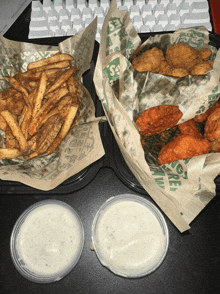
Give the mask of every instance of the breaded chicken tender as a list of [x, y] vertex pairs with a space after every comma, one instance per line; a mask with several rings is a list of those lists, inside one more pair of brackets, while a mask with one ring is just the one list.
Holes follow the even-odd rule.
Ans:
[[161, 62], [164, 61], [164, 56], [162, 50], [158, 49], [157, 47], [153, 47], [152, 49], [146, 51], [139, 57], [134, 58], [132, 65], [138, 72], [150, 71], [155, 73], [159, 72]]
[[171, 47], [166, 50], [166, 60], [170, 66], [178, 68], [183, 68], [190, 72], [194, 67], [194, 66], [200, 62], [199, 54], [199, 50], [192, 47], [186, 44], [182, 43], [178, 43], [171, 46]]
[[212, 69], [213, 65], [213, 62], [211, 61], [204, 61], [202, 62], [201, 62], [196, 65], [195, 66], [191, 71], [191, 75], [203, 75]]
[[213, 141], [220, 138], [220, 108], [216, 108], [208, 117], [205, 124], [204, 133], [204, 137], [208, 139], [209, 141]]
[[158, 134], [163, 131], [176, 125], [179, 120], [182, 116], [183, 115], [182, 113], [177, 106], [173, 105], [160, 105], [148, 109], [142, 112], [136, 121], [136, 123], [140, 130], [140, 135], [143, 136], [149, 136], [153, 135]]
[[209, 108], [206, 112], [195, 117], [194, 120], [196, 122], [200, 122], [200, 123], [204, 122], [207, 118], [216, 108], [220, 108], [220, 101], [217, 101], [213, 106]]
[[183, 159], [189, 158], [191, 157], [209, 153], [210, 148], [211, 144], [208, 140], [204, 139], [201, 140], [193, 137], [189, 135], [180, 135], [163, 147], [160, 151], [158, 155], [158, 162], [160, 165]]
[[198, 129], [194, 120], [192, 119], [190, 120], [189, 120], [183, 123], [178, 125], [179, 131], [180, 129], [181, 134], [193, 136], [194, 138], [201, 139], [203, 138], [202, 134], [200, 133]]

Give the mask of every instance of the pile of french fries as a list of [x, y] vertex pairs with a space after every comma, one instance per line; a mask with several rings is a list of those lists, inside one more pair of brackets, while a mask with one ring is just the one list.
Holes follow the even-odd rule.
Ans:
[[23, 159], [30, 159], [42, 154], [49, 154], [53, 153], [67, 135], [73, 125], [79, 106], [79, 98], [80, 84], [74, 76], [77, 72], [76, 67], [72, 66], [73, 57], [67, 54], [61, 53], [56, 53], [51, 57], [36, 61], [28, 64], [26, 73], [17, 73], [12, 77], [3, 77], [11, 86], [0, 93], [0, 129], [5, 132], [5, 141], [3, 145], [0, 149], [0, 159], [4, 159], [15, 158], [19, 156]]

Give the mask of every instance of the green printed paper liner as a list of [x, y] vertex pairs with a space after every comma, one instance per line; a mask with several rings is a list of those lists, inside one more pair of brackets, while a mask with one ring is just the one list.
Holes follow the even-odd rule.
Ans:
[[173, 33], [156, 35], [150, 38], [142, 45], [143, 49], [150, 46], [161, 46], [165, 49], [174, 43], [183, 42], [197, 48], [208, 48], [212, 50], [213, 69], [204, 76], [195, 76], [178, 79], [149, 72], [139, 73], [132, 69], [130, 59], [132, 54], [141, 44], [141, 40], [131, 22], [127, 11], [121, 11], [117, 9], [116, 1], [113, 0], [102, 29], [100, 48], [94, 78], [95, 87], [116, 140], [126, 163], [134, 175], [147, 192], [181, 232], [188, 230], [192, 221], [215, 195], [215, 186], [214, 179], [220, 172], [220, 154], [212, 153], [174, 162], [160, 166], [153, 160], [147, 163], [137, 127], [134, 122], [142, 111], [151, 107], [162, 104], [173, 104], [178, 106], [184, 115], [178, 123], [186, 121], [205, 111], [219, 99], [220, 75], [220, 51], [209, 45], [209, 32], [203, 27], [198, 27], [179, 30]]
[[[0, 160], [0, 178], [3, 180], [17, 181], [40, 190], [50, 190], [56, 187], [70, 177], [76, 174], [88, 166], [96, 161], [104, 155], [104, 150], [101, 139], [98, 126], [100, 119], [95, 117], [95, 111], [94, 104], [90, 95], [86, 88], [82, 86], [80, 97], [81, 103], [76, 124], [58, 148], [56, 152], [50, 155], [42, 155], [30, 160], [21, 160], [20, 158], [5, 160]], [[3, 78], [4, 75], [8, 76], [20, 71], [22, 72], [26, 71], [28, 63], [51, 56], [58, 51], [72, 55], [74, 58], [73, 64], [79, 69], [78, 76], [80, 80], [84, 72], [90, 68], [90, 63], [92, 58], [97, 26], [96, 18], [88, 27], [81, 31], [76, 35], [67, 39], [59, 44], [59, 46], [52, 46], [38, 45], [27, 43], [11, 41], [0, 36], [0, 92], [9, 86]], [[4, 132], [1, 130], [0, 137], [4, 141]]]

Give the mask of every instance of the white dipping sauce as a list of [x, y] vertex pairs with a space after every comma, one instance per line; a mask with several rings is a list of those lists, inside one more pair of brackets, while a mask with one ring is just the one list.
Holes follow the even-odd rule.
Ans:
[[120, 275], [127, 276], [140, 276], [154, 268], [164, 257], [164, 251], [166, 251], [167, 241], [165, 233], [160, 223], [154, 214], [144, 203], [140, 203], [129, 199], [120, 199], [109, 204], [101, 211], [98, 219], [96, 225], [94, 242], [95, 248], [101, 262], [108, 267], [114, 272]]
[[81, 252], [82, 242], [83, 237], [79, 220], [68, 207], [57, 203], [48, 203], [37, 207], [30, 212], [21, 226], [17, 236], [15, 245], [19, 258], [28, 270], [38, 275], [55, 275], [69, 268], [74, 261], [78, 257]]

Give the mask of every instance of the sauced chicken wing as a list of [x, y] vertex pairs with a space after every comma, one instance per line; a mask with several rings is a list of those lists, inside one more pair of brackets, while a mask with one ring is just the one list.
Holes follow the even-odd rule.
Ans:
[[208, 117], [205, 124], [204, 135], [204, 137], [208, 139], [209, 141], [213, 141], [220, 138], [220, 108], [216, 108]]
[[191, 157], [209, 153], [210, 148], [211, 144], [208, 140], [204, 139], [200, 139], [193, 137], [189, 135], [180, 135], [163, 147], [160, 151], [158, 155], [158, 162], [160, 165], [179, 160], [189, 158]]
[[206, 112], [199, 115], [194, 118], [195, 123], [196, 122], [200, 122], [200, 123], [204, 122], [207, 118], [216, 108], [220, 108], [220, 101], [217, 101], [213, 106], [209, 108]]
[[140, 130], [140, 135], [151, 136], [151, 135], [158, 134], [163, 131], [176, 125], [179, 120], [182, 116], [182, 113], [177, 106], [173, 105], [160, 105], [148, 109], [142, 112], [136, 121], [136, 123]]
[[192, 119], [190, 120], [189, 120], [183, 123], [178, 125], [178, 127], [182, 135], [183, 134], [193, 136], [195, 138], [202, 139], [203, 137], [202, 135], [199, 131], [194, 120]]

